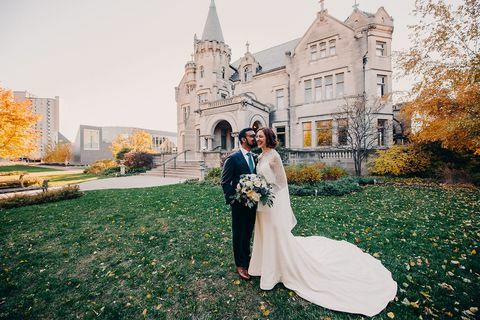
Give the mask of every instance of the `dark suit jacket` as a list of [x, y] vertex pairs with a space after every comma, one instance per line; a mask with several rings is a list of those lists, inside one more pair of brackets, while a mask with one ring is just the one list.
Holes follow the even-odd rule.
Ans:
[[[247, 162], [240, 149], [229, 156], [225, 161], [222, 173], [221, 182], [227, 204], [231, 204], [232, 199], [231, 198], [236, 192], [236, 187], [239, 181], [242, 174], [249, 174], [251, 173]], [[254, 172], [256, 174], [256, 166]]]

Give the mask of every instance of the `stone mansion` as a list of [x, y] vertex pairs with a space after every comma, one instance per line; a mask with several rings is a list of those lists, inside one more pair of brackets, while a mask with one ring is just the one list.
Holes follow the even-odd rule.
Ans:
[[[248, 42], [246, 53], [236, 61], [231, 61], [232, 51], [224, 39], [214, 0], [212, 0], [201, 40], [195, 36], [192, 60], [186, 63], [183, 77], [175, 91], [177, 104], [178, 147], [180, 152], [189, 150], [188, 156], [197, 159], [204, 159], [206, 154], [228, 152], [238, 147], [238, 132], [243, 128], [269, 126], [275, 130], [281, 144], [292, 151], [316, 153], [340, 151], [346, 142], [344, 131], [349, 125], [335, 116], [348, 97], [360, 96], [364, 93], [370, 103], [392, 91], [391, 45], [393, 29], [393, 19], [382, 6], [375, 14], [362, 11], [356, 6], [348, 18], [343, 22], [329, 15], [327, 10], [322, 7], [312, 24], [302, 37], [256, 53], [249, 52]], [[392, 125], [393, 117], [392, 104], [389, 100], [375, 116], [375, 124], [378, 128], [377, 146], [381, 148], [393, 144]]]

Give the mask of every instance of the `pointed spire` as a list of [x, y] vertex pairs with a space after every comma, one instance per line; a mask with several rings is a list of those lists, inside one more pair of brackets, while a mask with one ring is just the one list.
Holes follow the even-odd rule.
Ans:
[[359, 4], [358, 5], [357, 0], [355, 0], [355, 2], [353, 6], [354, 10], [358, 10]]
[[325, 0], [319, 0], [320, 5], [321, 7], [321, 11], [324, 11], [325, 9], [325, 2], [324, 4]]
[[224, 42], [224, 40], [220, 22], [218, 17], [214, 0], [211, 0], [208, 16], [205, 25], [202, 37], [202, 41], [208, 40], [212, 41], [214, 40], [220, 42]]

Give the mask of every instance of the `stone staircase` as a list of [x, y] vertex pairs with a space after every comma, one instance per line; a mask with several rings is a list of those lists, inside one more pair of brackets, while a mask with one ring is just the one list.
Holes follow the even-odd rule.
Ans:
[[[166, 164], [165, 173], [165, 177], [171, 178], [188, 179], [200, 179], [201, 175], [201, 169], [202, 161], [192, 160], [182, 161], [184, 160], [177, 159], [176, 168], [174, 168], [174, 162], [172, 161]], [[140, 174], [146, 176], [155, 176], [164, 177], [163, 166], [158, 166], [150, 170], [145, 173]]]

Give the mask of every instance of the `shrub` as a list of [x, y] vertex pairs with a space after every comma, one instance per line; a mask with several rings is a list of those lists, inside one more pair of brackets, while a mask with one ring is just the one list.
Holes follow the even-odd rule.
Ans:
[[145, 173], [147, 170], [147, 168], [143, 167], [131, 168], [129, 167], [127, 172], [130, 174], [132, 174]]
[[119, 167], [115, 167], [107, 168], [105, 171], [104, 169], [103, 175], [110, 176], [117, 176], [120, 172], [120, 167], [118, 166]]
[[323, 181], [324, 180], [337, 180], [341, 178], [342, 177], [347, 176], [347, 174], [346, 170], [340, 167], [336, 166], [325, 166], [321, 171]]
[[431, 164], [431, 154], [422, 148], [415, 145], [410, 145], [406, 146], [394, 146], [389, 149], [376, 151], [377, 157], [371, 162], [372, 166], [370, 170], [370, 174], [379, 175], [404, 176], [425, 172]]
[[222, 171], [222, 168], [210, 168], [208, 171], [207, 175], [205, 177], [205, 181], [214, 184], [219, 185], [220, 183]]
[[126, 153], [124, 156], [124, 164], [131, 169], [132, 168], [144, 168], [149, 169], [153, 168], [153, 158], [152, 154], [145, 153], [141, 152], [131, 152], [133, 151]]
[[125, 147], [120, 150], [120, 151], [115, 154], [115, 159], [120, 160], [124, 160], [124, 158], [125, 154], [130, 152], [131, 150], [131, 148], [127, 148]]
[[321, 170], [325, 167], [325, 164], [319, 162], [314, 164], [302, 165], [293, 165], [285, 167], [287, 179], [290, 184], [312, 184], [321, 180], [322, 178]]
[[71, 186], [63, 187], [60, 189], [51, 190], [44, 192], [37, 193], [32, 195], [26, 194], [21, 194], [6, 198], [0, 200], [0, 207], [5, 209], [24, 206], [44, 203], [76, 198], [82, 196], [82, 192], [79, 190], [79, 186], [77, 185], [75, 186]]
[[96, 161], [90, 165], [87, 169], [84, 170], [84, 173], [94, 174], [96, 175], [103, 174], [106, 169], [117, 167], [118, 165], [115, 161], [108, 159], [104, 159], [106, 160], [100, 160]]

